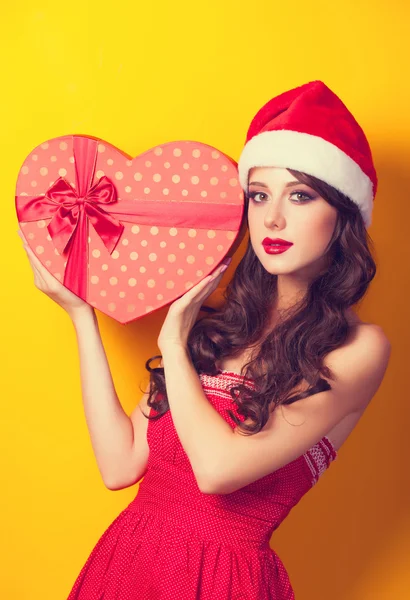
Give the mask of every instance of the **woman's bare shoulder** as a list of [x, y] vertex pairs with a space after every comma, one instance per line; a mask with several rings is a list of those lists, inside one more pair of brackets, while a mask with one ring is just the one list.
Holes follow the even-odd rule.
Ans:
[[366, 335], [367, 331], [372, 330], [378, 333], [381, 337], [385, 336], [386, 340], [389, 341], [381, 326], [377, 324], [363, 321], [351, 308], [346, 314], [347, 320], [351, 329], [351, 335]]

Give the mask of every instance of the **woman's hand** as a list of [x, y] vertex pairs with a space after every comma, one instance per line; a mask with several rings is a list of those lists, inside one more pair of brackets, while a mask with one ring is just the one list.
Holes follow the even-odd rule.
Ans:
[[162, 353], [166, 346], [176, 344], [186, 347], [189, 333], [195, 323], [199, 311], [204, 301], [217, 287], [223, 273], [226, 269], [231, 259], [225, 259], [225, 264], [221, 265], [210, 275], [205, 278], [181, 297], [172, 303], [169, 309], [157, 341], [158, 347]]
[[71, 316], [78, 311], [86, 307], [91, 311], [94, 309], [84, 301], [69, 290], [47, 271], [47, 270], [31, 249], [26, 240], [22, 231], [19, 229], [18, 234], [23, 242], [23, 246], [27, 254], [34, 276], [34, 282], [37, 288], [48, 296], [59, 305]]

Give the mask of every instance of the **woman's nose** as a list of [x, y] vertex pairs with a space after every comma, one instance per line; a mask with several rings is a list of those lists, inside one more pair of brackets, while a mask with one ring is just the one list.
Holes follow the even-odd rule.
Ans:
[[273, 203], [268, 203], [265, 214], [264, 221], [266, 227], [271, 227], [276, 224], [277, 225], [282, 226], [284, 222], [284, 216], [280, 207], [278, 203], [271, 202]]

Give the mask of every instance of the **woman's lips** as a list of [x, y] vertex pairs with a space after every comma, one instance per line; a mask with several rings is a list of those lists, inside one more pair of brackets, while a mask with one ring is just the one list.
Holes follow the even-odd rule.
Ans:
[[290, 248], [294, 244], [282, 245], [263, 244], [264, 249], [266, 253], [271, 254], [280, 254], [284, 252]]

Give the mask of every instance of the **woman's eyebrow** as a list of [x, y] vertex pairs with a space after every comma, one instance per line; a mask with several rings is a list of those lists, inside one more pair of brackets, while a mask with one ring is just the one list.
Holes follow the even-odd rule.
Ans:
[[[289, 182], [285, 185], [286, 189], [287, 187], [291, 187], [297, 185], [306, 185], [308, 184], [303, 184], [300, 182], [296, 180]], [[254, 181], [249, 183], [249, 186], [254, 185], [258, 185], [267, 189], [268, 189], [268, 186], [262, 182], [261, 182]]]
[[261, 182], [254, 181], [249, 183], [249, 186], [254, 185], [258, 185], [265, 188], [267, 188], [269, 187], [265, 184]]

